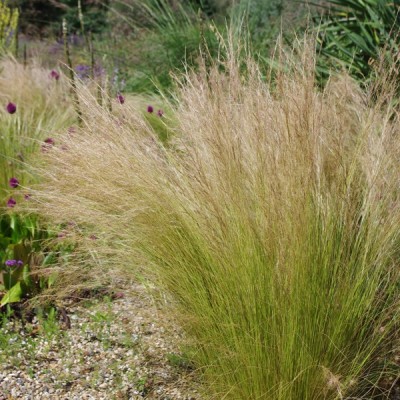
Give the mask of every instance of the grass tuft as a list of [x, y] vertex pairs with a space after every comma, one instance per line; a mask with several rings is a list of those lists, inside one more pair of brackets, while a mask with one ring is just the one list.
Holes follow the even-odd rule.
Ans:
[[[10, 57], [5, 57], [0, 62], [0, 190], [0, 207], [5, 206], [5, 196], [10, 193], [9, 178], [16, 177], [19, 181], [21, 186], [27, 186], [35, 180], [29, 168], [29, 164], [32, 164], [47, 138], [56, 138], [62, 130], [74, 123], [74, 119], [67, 93], [66, 79], [63, 75], [57, 80], [52, 77], [50, 70], [46, 70], [34, 62], [26, 67]], [[16, 111], [12, 114], [6, 111], [6, 105], [11, 102], [16, 105]]]
[[332, 79], [322, 91], [316, 88], [314, 53], [306, 43], [301, 51], [278, 60], [284, 67], [273, 82], [265, 82], [256, 64], [249, 59], [245, 73], [232, 51], [228, 57], [197, 73], [186, 73], [174, 104], [174, 134], [166, 146], [138, 110], [126, 108], [122, 121], [101, 109], [88, 94], [84, 103], [87, 117], [79, 134], [64, 139], [67, 152], [57, 147], [46, 153], [48, 168], [42, 173], [45, 183], [34, 194], [44, 212], [57, 222], [72, 220], [95, 233], [98, 240], [86, 242], [106, 270], [118, 266], [127, 272], [139, 270], [165, 288], [175, 299], [179, 317], [194, 346], [193, 360], [208, 379], [210, 397], [221, 399], [274, 399], [278, 400], [368, 398], [384, 369], [385, 352], [390, 350], [394, 324], [398, 322], [399, 286], [400, 201], [398, 160], [400, 155], [398, 111], [391, 101], [395, 86], [390, 79], [381, 87], [364, 92], [346, 75]]

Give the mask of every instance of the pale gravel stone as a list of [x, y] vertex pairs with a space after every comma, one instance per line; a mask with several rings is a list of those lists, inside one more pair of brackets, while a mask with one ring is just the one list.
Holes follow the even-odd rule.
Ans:
[[125, 291], [125, 297], [109, 303], [100, 302], [91, 308], [70, 304], [67, 308], [71, 323], [71, 329], [64, 331], [62, 335], [51, 338], [40, 335], [34, 337], [34, 345], [28, 345], [31, 340], [28, 333], [22, 330], [17, 323], [9, 328], [25, 339], [26, 346], [16, 356], [20, 363], [18, 367], [9, 359], [0, 371], [0, 400], [16, 399], [23, 400], [59, 399], [64, 400], [113, 400], [147, 399], [172, 400], [201, 400], [198, 383], [192, 372], [169, 365], [167, 354], [179, 353], [177, 345], [182, 339], [182, 334], [173, 321], [163, 309], [156, 304], [141, 285]]

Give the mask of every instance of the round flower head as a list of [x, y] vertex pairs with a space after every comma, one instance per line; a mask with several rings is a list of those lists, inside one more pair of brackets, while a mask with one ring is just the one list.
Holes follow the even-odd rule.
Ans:
[[50, 77], [56, 80], [59, 80], [60, 76], [60, 75], [56, 70], [52, 70], [50, 73]]
[[22, 266], [24, 264], [22, 260], [9, 259], [11, 260], [5, 260], [5, 265], [8, 267]]
[[17, 178], [13, 177], [9, 179], [9, 185], [11, 188], [15, 188], [19, 186], [19, 180]]
[[153, 113], [154, 111], [154, 110], [153, 106], [149, 105], [148, 104], [147, 111], [149, 113]]
[[161, 118], [162, 117], [164, 113], [163, 110], [159, 109], [157, 112], [157, 115]]
[[14, 198], [10, 197], [7, 202], [7, 207], [12, 208], [16, 205], [16, 200]]
[[118, 94], [117, 96], [117, 100], [120, 104], [124, 104], [125, 100], [124, 96], [122, 94]]
[[84, 79], [89, 78], [90, 74], [90, 69], [92, 68], [88, 65], [82, 64], [80, 64], [75, 67], [75, 70], [79, 79]]
[[52, 138], [48, 138], [44, 140], [44, 144], [41, 147], [41, 151], [43, 152], [47, 152], [55, 143], [54, 139]]
[[9, 114], [13, 114], [15, 113], [17, 108], [15, 103], [9, 102], [6, 107], [6, 109]]

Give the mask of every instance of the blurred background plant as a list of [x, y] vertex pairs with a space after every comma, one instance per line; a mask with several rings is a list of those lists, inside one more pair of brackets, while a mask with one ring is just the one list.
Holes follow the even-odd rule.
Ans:
[[374, 77], [374, 64], [384, 61], [387, 65], [392, 65], [399, 51], [400, 39], [400, 2], [396, 0], [328, 0], [319, 5], [323, 12], [314, 19], [318, 33], [317, 49], [318, 59], [318, 71], [323, 81], [327, 79], [332, 71], [345, 70], [361, 82], [365, 83]]
[[[216, 55], [218, 48], [218, 41], [216, 35], [210, 28], [211, 20], [205, 9], [197, 7], [195, 3], [164, 0], [148, 0], [144, 1], [130, 0], [114, 1], [110, 9], [110, 17], [117, 24], [126, 27], [112, 32], [114, 43], [109, 41], [103, 42], [99, 50], [105, 54], [109, 54], [116, 62], [121, 77], [126, 83], [125, 90], [136, 92], [150, 92], [159, 89], [169, 89], [172, 83], [171, 72], [177, 73], [184, 70], [185, 65], [195, 66], [200, 58], [200, 46], [207, 47], [211, 55]], [[115, 43], [120, 43], [120, 52], [116, 54], [112, 49]], [[128, 31], [130, 36], [125, 36]]]
[[0, 218], [0, 270], [2, 273], [0, 276], [0, 293], [4, 293], [0, 299], [0, 309], [6, 305], [19, 302], [29, 297], [33, 297], [46, 288], [51, 286], [55, 279], [55, 275], [48, 271], [43, 275], [44, 268], [49, 265], [51, 261], [55, 261], [54, 253], [50, 251], [44, 245], [45, 241], [49, 236], [48, 231], [40, 226], [38, 219], [34, 216], [23, 216], [13, 213], [3, 214]]
[[14, 51], [17, 44], [17, 39], [18, 25], [19, 13], [17, 8], [11, 8], [7, 5], [7, 1], [1, 0], [0, 3], [0, 53], [11, 50]]

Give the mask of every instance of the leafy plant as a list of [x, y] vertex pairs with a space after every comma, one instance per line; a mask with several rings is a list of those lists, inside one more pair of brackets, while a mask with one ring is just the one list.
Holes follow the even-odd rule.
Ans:
[[370, 79], [373, 71], [372, 65], [377, 63], [383, 53], [387, 63], [390, 64], [394, 62], [393, 55], [398, 54], [400, 41], [399, 18], [400, 5], [397, 1], [385, 0], [329, 0], [323, 3], [328, 10], [316, 19], [319, 34], [317, 39], [318, 66], [318, 70], [324, 80], [328, 77], [331, 69], [345, 69], [359, 80], [365, 82]]
[[46, 287], [51, 286], [55, 279], [55, 275], [43, 276], [32, 272], [37, 272], [38, 262], [44, 265], [48, 265], [52, 258], [52, 253], [49, 253], [45, 256], [39, 256], [42, 254], [44, 241], [48, 238], [48, 233], [40, 228], [37, 218], [33, 217], [22, 217], [16, 214], [5, 214], [0, 219], [0, 271], [2, 271], [0, 290], [3, 294], [0, 304], [0, 308], [10, 303], [18, 302], [27, 297], [31, 297], [38, 293]]
[[18, 9], [15, 8], [13, 9], [7, 6], [7, 1], [1, 0], [0, 3], [0, 51], [3, 52], [15, 48], [17, 38], [18, 22], [19, 14]]
[[[63, 18], [66, 18], [70, 27], [73, 32], [78, 32], [80, 29], [80, 24], [78, 12], [78, 0], [8, 0], [12, 5], [19, 8], [21, 12], [20, 20], [21, 24], [21, 29], [25, 34], [32, 35], [56, 35], [60, 37], [60, 27]], [[108, 0], [96, 1], [86, 0], [82, 0], [82, 9], [85, 15], [86, 23], [86, 27], [88, 31], [101, 32], [108, 29], [107, 18], [107, 6]]]
[[[116, 39], [122, 41], [124, 49], [129, 48], [134, 56], [129, 62], [121, 57], [120, 62], [121, 71], [125, 70], [123, 78], [126, 82], [126, 90], [134, 92], [155, 92], [158, 88], [169, 89], [173, 81], [171, 72], [176, 73], [184, 70], [186, 65], [196, 66], [199, 59], [201, 47], [207, 47], [212, 55], [217, 55], [218, 41], [215, 34], [209, 28], [210, 22], [204, 15], [200, 17], [197, 10], [190, 3], [178, 2], [173, 6], [166, 0], [148, 0], [143, 2], [135, 1], [119, 4], [124, 8], [111, 7], [116, 16], [116, 20], [124, 21], [130, 28], [132, 35], [127, 42], [124, 38]], [[114, 37], [119, 38], [120, 36], [117, 32]]]

